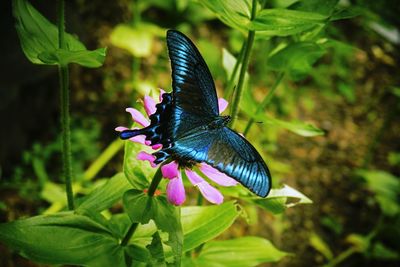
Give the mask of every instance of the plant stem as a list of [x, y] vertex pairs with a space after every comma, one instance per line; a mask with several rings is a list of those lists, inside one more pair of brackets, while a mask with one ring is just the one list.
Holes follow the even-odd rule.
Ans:
[[124, 144], [123, 140], [117, 139], [110, 144], [109, 144], [105, 150], [98, 157], [87, 169], [83, 174], [84, 180], [92, 180], [97, 174], [110, 160], [123, 146]]
[[[282, 80], [284, 73], [280, 73], [273, 86], [271, 89], [260, 104], [257, 108], [255, 115], [257, 115], [264, 110], [271, 100], [278, 86]], [[249, 120], [243, 133], [244, 137], [248, 133], [251, 127], [255, 121], [255, 119], [254, 117]]]
[[242, 62], [245, 48], [246, 46], [246, 41], [244, 41], [241, 48], [240, 52], [234, 66], [232, 73], [230, 77], [224, 94], [224, 98], [227, 99], [229, 95], [231, 95], [232, 92], [234, 88], [234, 84], [236, 80], [237, 72], [239, 68], [240, 62]]
[[[67, 200], [68, 204], [68, 209], [73, 211], [74, 207], [74, 203], [72, 185], [71, 149], [70, 134], [70, 128], [69, 105], [69, 71], [67, 65], [59, 65], [60, 94], [61, 114], [62, 142], [62, 152], [63, 170], [66, 187]], [[58, 26], [59, 48], [64, 49], [65, 48], [64, 33], [65, 29], [64, 2], [63, 0], [58, 0]]]
[[355, 253], [357, 253], [358, 252], [356, 248], [352, 247], [351, 247], [338, 255], [337, 257], [332, 260], [327, 264], [322, 267], [333, 267], [344, 261], [344, 260], [348, 258]]
[[162, 178], [162, 176], [161, 167], [159, 167], [154, 175], [154, 176], [148, 189], [148, 195], [149, 197], [153, 197], [156, 190]]
[[139, 224], [140, 223], [135, 222], [133, 223], [132, 224], [128, 230], [126, 234], [121, 242], [121, 246], [126, 246], [136, 230]]
[[[253, 45], [255, 35], [255, 31], [249, 31], [246, 43], [243, 59], [241, 66], [238, 83], [232, 107], [231, 114], [232, 119], [230, 123], [230, 126], [234, 126], [235, 121], [239, 111], [239, 104], [241, 100], [243, 93], [244, 83], [245, 79], [245, 75], [248, 68], [251, 50]], [[249, 19], [253, 20], [254, 19], [256, 14], [256, 10], [257, 0], [253, 0], [252, 3], [252, 7], [251, 18]]]
[[[154, 176], [148, 189], [148, 193], [147, 193], [149, 197], [153, 197], [156, 190], [162, 178], [162, 176], [161, 167], [159, 167], [154, 175]], [[138, 226], [138, 222], [134, 222], [130, 227], [127, 232], [122, 241], [121, 242], [121, 246], [126, 246], [136, 230]]]

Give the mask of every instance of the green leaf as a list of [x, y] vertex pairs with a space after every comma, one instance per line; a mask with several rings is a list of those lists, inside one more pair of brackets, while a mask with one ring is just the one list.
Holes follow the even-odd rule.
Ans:
[[274, 118], [268, 116], [267, 122], [266, 120], [265, 123], [270, 124], [284, 128], [288, 130], [301, 136], [307, 137], [311, 137], [315, 136], [324, 135], [324, 131], [318, 128], [312, 124], [301, 121], [289, 121], [291, 122], [281, 120]]
[[153, 237], [151, 244], [147, 246], [147, 247], [150, 252], [152, 256], [152, 260], [153, 266], [166, 266], [164, 252], [161, 240], [161, 238], [158, 232], [155, 232], [152, 237]]
[[50, 203], [61, 203], [64, 207], [67, 203], [65, 195], [65, 185], [53, 183], [54, 182], [47, 181], [44, 185], [44, 186], [41, 192], [41, 197]]
[[397, 251], [386, 246], [382, 243], [380, 242], [378, 242], [373, 245], [372, 250], [371, 256], [376, 259], [387, 260], [399, 260], [400, 258], [400, 253]]
[[219, 235], [231, 226], [234, 221], [241, 212], [238, 207], [234, 202], [227, 202], [218, 206], [188, 207], [183, 207], [181, 211], [181, 218], [184, 235], [183, 250], [185, 252], [191, 250], [204, 243], [214, 238]]
[[277, 262], [287, 255], [287, 253], [279, 250], [272, 245], [270, 241], [259, 237], [248, 236], [230, 240], [218, 241], [212, 241], [205, 244], [200, 254], [196, 260], [198, 266], [223, 267], [221, 266], [240, 267], [245, 267], [256, 266], [262, 263], [273, 262]]
[[66, 65], [70, 63], [76, 63], [82, 66], [90, 68], [96, 68], [102, 66], [104, 62], [106, 54], [106, 48], [101, 48], [91, 51], [86, 50], [74, 51], [59, 49], [52, 51], [45, 51], [39, 54], [38, 53], [38, 57], [44, 64], [53, 65], [59, 64], [62, 65]]
[[0, 225], [0, 240], [9, 247], [18, 251], [22, 255], [32, 260], [47, 264], [63, 264], [82, 265], [105, 266], [124, 266], [123, 252], [120, 248], [117, 240], [108, 229], [94, 221], [88, 217], [74, 214], [71, 212], [63, 212], [52, 215], [44, 215], [38, 216], [3, 224]]
[[155, 170], [150, 165], [147, 161], [142, 161], [137, 159], [137, 155], [141, 150], [146, 151], [146, 147], [140, 144], [128, 141], [126, 141], [125, 144], [124, 160], [123, 165], [123, 170], [126, 177], [135, 189], [143, 189], [148, 188], [149, 184], [149, 180], [153, 177]]
[[394, 216], [400, 212], [400, 206], [398, 202], [398, 198], [400, 193], [400, 182], [399, 178], [391, 174], [384, 171], [374, 170], [358, 170], [357, 173], [360, 176], [365, 179], [370, 190], [375, 193], [375, 197], [383, 213], [388, 216]]
[[347, 236], [346, 239], [347, 242], [352, 244], [354, 248], [357, 252], [364, 253], [368, 252], [371, 244], [371, 235], [365, 236], [357, 234], [351, 234]]
[[126, 50], [130, 52], [133, 56], [138, 57], [147, 57], [151, 55], [153, 43], [156, 36], [160, 36], [164, 37], [165, 31], [156, 25], [147, 23], [140, 22], [134, 29], [132, 26], [125, 24], [120, 24], [115, 27], [111, 34], [110, 38], [112, 44], [118, 47]]
[[310, 204], [313, 202], [309, 198], [297, 190], [286, 185], [280, 189], [272, 189], [269, 194], [267, 198], [263, 198], [253, 197], [244, 198], [245, 200], [253, 202], [263, 208], [275, 214], [281, 213], [288, 208], [293, 207], [300, 204]]
[[146, 262], [150, 261], [150, 257], [151, 257], [149, 250], [145, 248], [135, 244], [131, 244], [126, 247], [125, 248], [125, 252], [135, 261]]
[[340, 0], [325, 0], [322, 2], [319, 0], [309, 0], [305, 1], [299, 1], [290, 6], [290, 8], [295, 10], [302, 11], [317, 13], [318, 13], [325, 16], [331, 16], [331, 15], [334, 11], [336, 6], [339, 1]]
[[243, 30], [247, 30], [248, 25], [250, 24], [251, 10], [251, 1], [247, 0], [204, 0], [200, 2], [217, 16], [222, 22], [231, 27], [236, 29]]
[[[16, 27], [20, 40], [23, 51], [27, 58], [34, 64], [62, 64], [61, 60], [56, 62], [54, 61], [61, 56], [54, 56], [58, 53], [58, 28], [37, 11], [27, 0], [13, 0], [13, 13], [16, 20]], [[101, 65], [104, 60], [105, 54], [105, 50], [87, 51], [84, 45], [71, 34], [65, 33], [66, 50], [64, 52], [60, 52], [63, 60], [67, 58], [76, 63], [92, 67]], [[73, 51], [79, 53], [73, 55], [68, 53]], [[41, 58], [49, 61], [49, 63], [43, 61]], [[77, 59], [77, 57], [82, 57], [82, 59]]]
[[100, 212], [110, 207], [122, 198], [124, 192], [128, 190], [131, 186], [123, 173], [118, 173], [111, 178], [107, 183], [93, 190], [89, 195], [85, 197], [83, 201], [76, 210], [77, 213], [81, 213], [83, 214], [87, 211], [96, 212]]
[[333, 21], [353, 18], [357, 16], [360, 16], [362, 13], [361, 9], [353, 8], [354, 7], [350, 7], [346, 8], [342, 8], [336, 11], [335, 12], [331, 17], [330, 20]]
[[327, 243], [319, 236], [314, 232], [312, 232], [309, 239], [310, 245], [319, 252], [328, 260], [332, 260], [333, 258], [333, 254]]
[[153, 197], [150, 197], [141, 190], [132, 189], [126, 192], [123, 196], [123, 200], [124, 206], [127, 211], [129, 216], [133, 222], [137, 222], [143, 224], [148, 223], [150, 219], [154, 218], [156, 211], [157, 211], [155, 206]]
[[178, 208], [168, 203], [166, 198], [164, 196], [150, 197], [139, 190], [132, 189], [126, 192], [123, 198], [125, 207], [132, 221], [144, 224], [148, 223], [152, 219], [161, 231], [168, 233], [168, 240], [166, 244], [171, 247], [175, 263], [177, 264], [181, 261], [181, 257], [183, 244], [183, 236], [182, 227], [180, 219], [180, 213]]
[[312, 28], [318, 25], [322, 25], [328, 17], [317, 13], [300, 11], [295, 10], [281, 9], [264, 9], [259, 12], [254, 20], [250, 22], [247, 26], [248, 30], [256, 31], [256, 35], [259, 36], [269, 37], [274, 36], [285, 36], [292, 35], [303, 32]]
[[154, 220], [158, 228], [164, 232], [168, 233], [168, 241], [166, 244], [171, 247], [174, 257], [175, 265], [179, 265], [181, 261], [181, 257], [183, 248], [183, 232], [180, 217], [180, 209], [170, 204], [164, 196], [155, 197], [156, 207], [156, 212], [154, 212]]
[[323, 55], [325, 54], [326, 50], [321, 46], [315, 43], [311, 42], [298, 42], [296, 43], [292, 43], [288, 45], [282, 49], [271, 54], [267, 62], [267, 66], [271, 69], [277, 71], [284, 72], [288, 73], [292, 80], [298, 80], [304, 78], [312, 69], [313, 64]]

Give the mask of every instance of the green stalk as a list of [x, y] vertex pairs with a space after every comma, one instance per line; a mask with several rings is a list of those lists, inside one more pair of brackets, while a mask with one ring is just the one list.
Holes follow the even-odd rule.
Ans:
[[[60, 94], [61, 114], [62, 140], [62, 152], [63, 170], [66, 187], [67, 200], [68, 204], [68, 209], [73, 211], [74, 207], [73, 193], [72, 186], [71, 146], [70, 137], [70, 128], [69, 105], [69, 71], [67, 65], [59, 65]], [[65, 17], [64, 13], [65, 7], [63, 0], [58, 0], [58, 30], [59, 48], [64, 50], [66, 46], [64, 38], [65, 26]]]
[[153, 197], [156, 190], [162, 178], [162, 176], [161, 167], [159, 167], [154, 175], [154, 176], [150, 185], [148, 189], [148, 195], [149, 197]]
[[239, 68], [240, 62], [242, 62], [245, 48], [246, 46], [246, 41], [244, 41], [241, 48], [240, 52], [234, 66], [232, 73], [230, 77], [224, 94], [224, 98], [227, 99], [231, 94], [234, 88], [234, 84], [236, 80], [237, 73]]
[[[153, 197], [156, 190], [162, 178], [162, 176], [161, 167], [157, 169], [157, 170], [148, 189], [148, 193], [147, 193], [149, 197]], [[136, 222], [134, 222], [130, 227], [127, 232], [122, 241], [121, 242], [121, 246], [126, 246], [138, 227], [138, 223]]]
[[324, 267], [332, 267], [337, 266], [337, 265], [345, 260], [354, 254], [358, 252], [356, 248], [352, 247], [353, 248], [350, 248], [341, 253], [335, 258], [328, 263], [329, 264], [324, 265]]
[[[255, 36], [255, 31], [249, 31], [246, 43], [243, 59], [241, 66], [238, 83], [232, 107], [231, 114], [232, 119], [230, 123], [230, 126], [234, 126], [235, 121], [239, 111], [239, 104], [241, 100], [243, 93], [244, 84], [245, 78], [245, 74], [248, 68], [251, 51], [253, 44]], [[256, 10], [257, 0], [253, 0], [252, 3], [251, 21], [255, 18], [256, 14]]]
[[121, 242], [121, 246], [126, 246], [136, 230], [139, 224], [140, 223], [134, 222], [136, 223], [132, 223], [132, 224], [128, 230], [127, 233], [124, 237], [122, 241]]
[[84, 173], [83, 176], [85, 180], [92, 180], [97, 174], [124, 145], [123, 141], [119, 139], [116, 139], [116, 140], [112, 142], [88, 168]]
[[[260, 104], [257, 108], [256, 113], [255, 111], [255, 116], [262, 112], [269, 103], [271, 100], [278, 86], [282, 80], [284, 73], [280, 73], [273, 86], [271, 89]], [[248, 133], [251, 127], [255, 121], [254, 117], [249, 120], [243, 133], [244, 137]]]

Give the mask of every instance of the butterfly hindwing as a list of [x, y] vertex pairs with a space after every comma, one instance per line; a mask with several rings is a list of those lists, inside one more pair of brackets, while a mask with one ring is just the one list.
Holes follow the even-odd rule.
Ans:
[[173, 100], [174, 98], [172, 117], [172, 122], [174, 125], [174, 135], [178, 137], [184, 134], [189, 130], [199, 126], [208, 124], [211, 121], [219, 114], [217, 97], [214, 83], [210, 72], [204, 60], [195, 46], [186, 36], [177, 31], [169, 30], [167, 33], [167, 42], [169, 55], [171, 62], [172, 72]]
[[262, 158], [256, 150], [246, 139], [227, 127], [217, 129], [198, 131], [188, 136], [175, 141], [174, 152], [184, 159], [199, 162], [204, 162], [233, 178], [259, 196], [264, 197], [268, 194], [271, 187], [271, 176], [268, 168]]

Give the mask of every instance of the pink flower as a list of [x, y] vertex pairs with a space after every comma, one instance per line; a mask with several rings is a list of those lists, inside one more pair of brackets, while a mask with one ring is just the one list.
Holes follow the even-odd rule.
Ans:
[[[196, 187], [197, 187], [205, 199], [214, 204], [221, 204], [223, 201], [223, 196], [216, 188], [211, 185], [197, 173], [191, 169], [187, 168], [182, 168], [176, 161], [172, 161], [169, 163], [161, 166], [162, 175], [169, 180], [166, 191], [169, 202], [175, 205], [182, 205], [186, 199], [185, 190], [182, 179], [182, 171], [184, 171], [190, 182]], [[235, 180], [209, 165], [205, 163], [201, 163], [197, 165], [201, 172], [211, 180], [217, 184], [223, 186], [233, 186], [237, 184]], [[126, 111], [130, 113], [134, 121], [143, 127], [150, 125], [150, 121], [140, 112], [136, 109], [132, 108], [127, 108]], [[146, 95], [143, 102], [145, 111], [148, 117], [156, 112], [156, 101], [152, 98]], [[149, 162], [153, 168], [158, 167], [153, 161], [157, 158], [153, 155], [143, 151], [138, 153], [137, 158], [139, 160], [149, 161]], [[151, 142], [146, 140], [144, 135], [138, 135], [128, 139], [131, 141], [149, 146]], [[224, 98], [219, 98], [218, 103], [220, 112], [224, 111], [228, 105], [228, 103]], [[157, 150], [163, 147], [160, 143], [152, 145], [152, 149]], [[114, 129], [119, 132], [121, 132], [129, 129], [121, 126]], [[162, 101], [163, 97], [164, 91], [160, 89], [159, 101]]]

